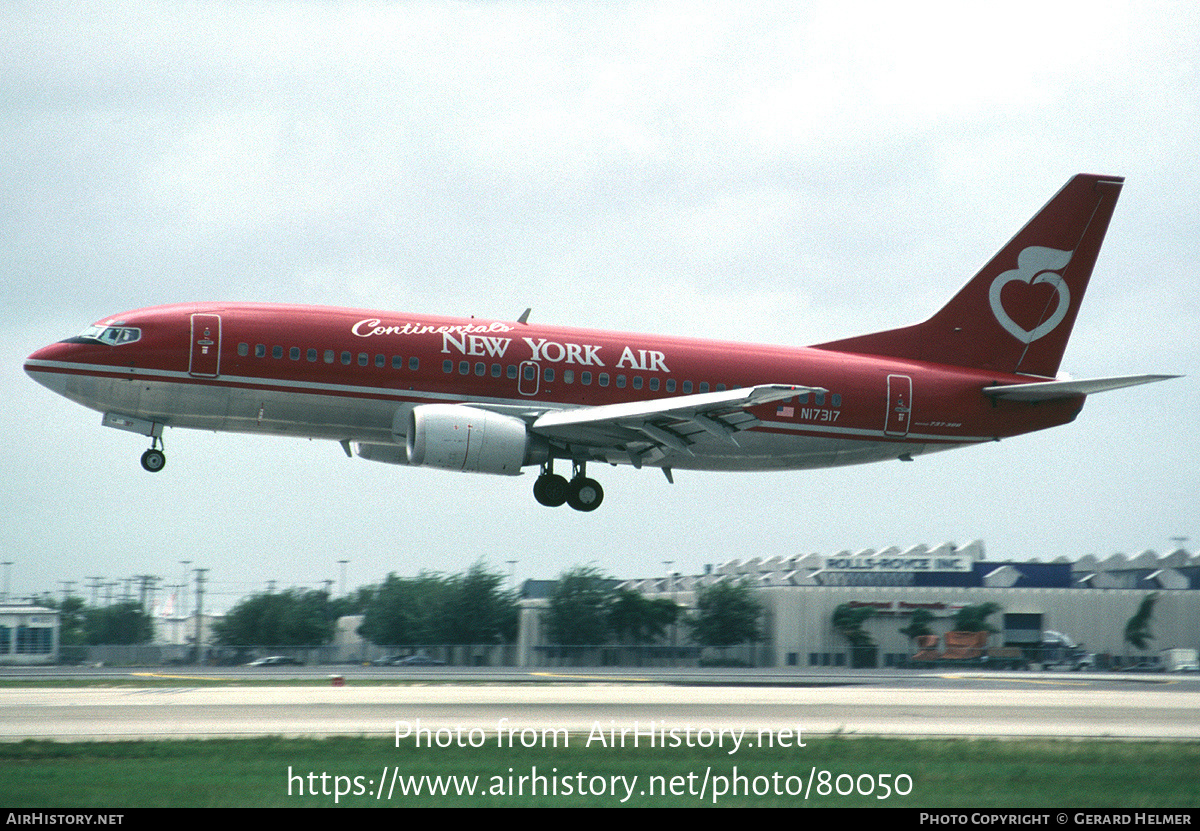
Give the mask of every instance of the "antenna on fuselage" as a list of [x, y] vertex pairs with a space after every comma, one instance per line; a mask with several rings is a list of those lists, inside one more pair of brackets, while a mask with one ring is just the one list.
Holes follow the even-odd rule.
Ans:
[[532, 310], [530, 306], [524, 310], [524, 311], [519, 317], [517, 322], [521, 324], [527, 324], [529, 316]]

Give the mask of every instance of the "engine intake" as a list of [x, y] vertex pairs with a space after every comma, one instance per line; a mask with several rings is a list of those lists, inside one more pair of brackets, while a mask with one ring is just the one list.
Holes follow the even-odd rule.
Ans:
[[415, 466], [428, 466], [451, 470], [519, 476], [523, 465], [538, 464], [548, 459], [549, 447], [544, 438], [530, 434], [524, 420], [462, 405], [446, 405], [432, 404], [413, 407], [408, 426], [406, 444], [408, 463]]

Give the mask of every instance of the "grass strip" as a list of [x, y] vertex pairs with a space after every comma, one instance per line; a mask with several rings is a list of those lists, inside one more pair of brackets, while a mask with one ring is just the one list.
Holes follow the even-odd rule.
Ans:
[[0, 790], [9, 808], [265, 807], [442, 806], [499, 807], [687, 807], [707, 805], [761, 807], [891, 807], [964, 809], [1175, 808], [1200, 806], [1200, 743], [1038, 740], [916, 740], [857, 737], [805, 738], [805, 747], [729, 749], [684, 747], [605, 747], [583, 735], [571, 737], [570, 746], [497, 747], [494, 733], [481, 747], [416, 747], [412, 741], [361, 737], [64, 743], [32, 740], [0, 746]]

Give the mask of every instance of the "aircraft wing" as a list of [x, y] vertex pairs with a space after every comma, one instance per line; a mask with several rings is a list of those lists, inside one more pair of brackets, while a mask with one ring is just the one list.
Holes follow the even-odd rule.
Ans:
[[983, 392], [991, 398], [1030, 402], [1045, 401], [1111, 390], [1180, 377], [1175, 375], [1142, 375], [1105, 378], [1025, 383], [1027, 384], [998, 385], [986, 387]]
[[532, 431], [554, 441], [599, 451], [624, 451], [636, 467], [659, 460], [670, 450], [691, 454], [690, 446], [700, 434], [711, 435], [737, 445], [735, 434], [759, 423], [749, 408], [794, 397], [809, 392], [824, 393], [825, 388], [777, 384], [767, 384], [730, 390], [547, 412], [537, 417], [530, 425]]

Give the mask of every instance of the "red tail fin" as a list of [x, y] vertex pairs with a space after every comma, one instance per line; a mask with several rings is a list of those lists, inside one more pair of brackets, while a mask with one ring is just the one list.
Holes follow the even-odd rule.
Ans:
[[1056, 374], [1123, 182], [1123, 177], [1076, 175], [998, 252], [946, 306], [926, 322], [908, 327], [821, 344], [817, 348], [918, 360], [999, 371], [1052, 377]]

